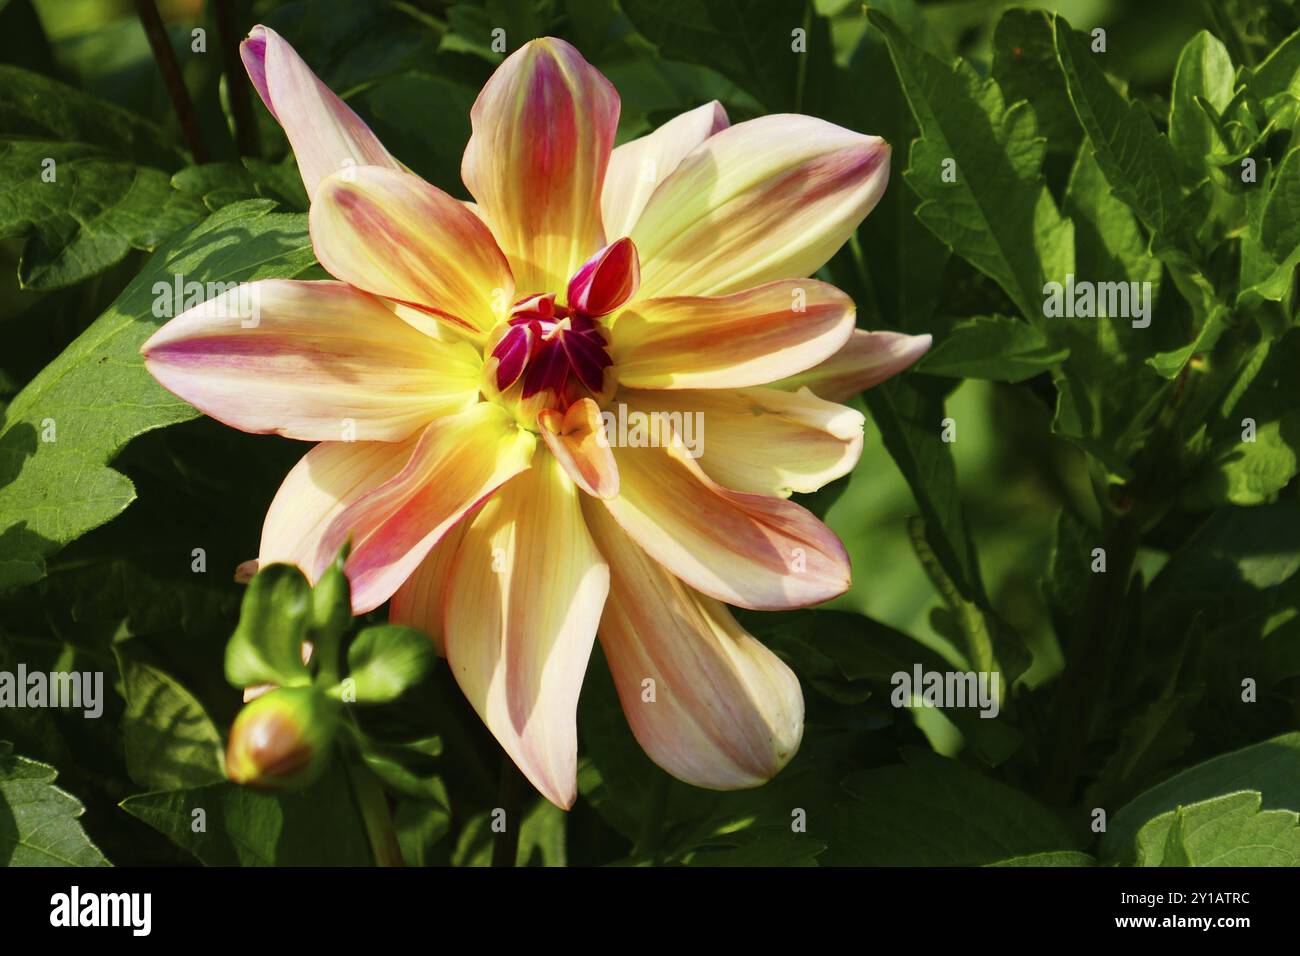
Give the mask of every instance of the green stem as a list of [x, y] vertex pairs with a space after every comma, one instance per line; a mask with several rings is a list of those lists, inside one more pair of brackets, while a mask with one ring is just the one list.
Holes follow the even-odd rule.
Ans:
[[357, 762], [347, 761], [345, 765], [356, 801], [360, 809], [376, 865], [386, 867], [400, 867], [405, 866], [394, 828], [386, 794], [377, 778]]
[[161, 74], [188, 149], [195, 163], [201, 164], [208, 161], [208, 155], [201, 136], [197, 116], [163, 23], [154, 0], [135, 0], [137, 14], [150, 45]]

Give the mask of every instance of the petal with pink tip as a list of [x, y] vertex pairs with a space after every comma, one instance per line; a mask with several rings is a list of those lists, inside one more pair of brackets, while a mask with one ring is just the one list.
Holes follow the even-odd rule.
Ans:
[[540, 432], [548, 447], [572, 480], [587, 494], [606, 499], [617, 496], [619, 488], [619, 475], [612, 451], [606, 438], [600, 409], [591, 398], [584, 398], [572, 405], [563, 413], [555, 409], [544, 409], [538, 416]]
[[625, 532], [653, 558], [693, 588], [725, 602], [746, 608], [772, 610], [801, 607], [829, 600], [847, 590], [851, 581], [848, 555], [838, 538], [805, 508], [783, 499], [728, 490], [707, 476], [682, 445], [659, 430], [660, 447], [619, 447], [611, 435], [620, 476], [620, 494], [603, 503]]
[[312, 198], [320, 181], [332, 173], [350, 166], [378, 165], [398, 169], [404, 168], [388, 152], [357, 114], [325, 86], [288, 43], [270, 28], [258, 24], [241, 44], [240, 53], [250, 78], [267, 108], [283, 127], [295, 155], [308, 196]]
[[625, 237], [613, 242], [591, 257], [574, 275], [567, 287], [567, 306], [582, 315], [595, 317], [607, 315], [620, 307], [636, 293], [639, 283], [639, 266], [637, 252], [631, 240]]
[[323, 442], [312, 448], [287, 475], [273, 499], [265, 519], [257, 563], [260, 567], [277, 561], [296, 565], [315, 582], [317, 578], [316, 556], [321, 538], [335, 517], [356, 501], [400, 472], [410, 458], [416, 442], [413, 438], [399, 443], [375, 442]]
[[605, 235], [613, 239], [629, 235], [655, 188], [677, 168], [683, 158], [710, 136], [728, 126], [729, 122], [725, 109], [716, 100], [675, 117], [651, 133], [617, 147], [612, 152], [602, 194], [602, 211]]
[[481, 403], [458, 415], [437, 419], [426, 427], [403, 470], [348, 506], [333, 519], [316, 550], [314, 571], [317, 575], [325, 569], [347, 539], [352, 539], [352, 551], [344, 568], [351, 582], [354, 614], [369, 611], [386, 601], [418, 566], [439, 540], [461, 519], [510, 478], [528, 468], [536, 443], [535, 436], [519, 428], [507, 411], [496, 405]]
[[571, 807], [576, 795], [576, 706], [609, 585], [609, 569], [591, 539], [581, 511], [577, 489], [551, 455], [540, 455], [534, 468], [503, 486], [474, 519], [456, 555], [447, 592], [444, 637], [448, 662], [468, 700], [524, 774], [547, 799], [563, 809]]
[[907, 369], [922, 357], [931, 346], [932, 338], [929, 334], [915, 335], [884, 331], [874, 332], [856, 329], [845, 346], [825, 361], [805, 371], [772, 383], [773, 387], [791, 391], [806, 387], [820, 397], [833, 402], [845, 401]]
[[476, 400], [482, 361], [469, 343], [447, 343], [428, 338], [401, 320], [382, 301], [342, 283], [326, 281], [265, 280], [240, 286], [192, 308], [164, 325], [141, 347], [147, 369], [164, 387], [214, 418], [243, 431], [317, 441], [394, 441], [403, 439], [435, 417], [464, 410]]
[[526, 291], [558, 290], [604, 242], [600, 211], [600, 196], [619, 116], [619, 98], [612, 85], [569, 44], [553, 37], [529, 41], [499, 66], [478, 96], [471, 113], [472, 135], [463, 157], [462, 177], [509, 259], [519, 289]]
[[[788, 666], [741, 628], [724, 605], [687, 587], [638, 548], [593, 501], [583, 504], [593, 537], [610, 564], [610, 591], [598, 635], [625, 713], [636, 738], [651, 759], [675, 777], [695, 786], [723, 790], [755, 787], [772, 778], [796, 753], [802, 738], [804, 707], [798, 680]], [[654, 681], [655, 699], [648, 703], [643, 696], [646, 679]]]
[[765, 384], [818, 364], [840, 350], [853, 332], [855, 308], [851, 299], [833, 286], [809, 278], [772, 282], [747, 291], [716, 297], [686, 296], [639, 300], [617, 315], [611, 330], [611, 351], [622, 385], [635, 388], [731, 388]]
[[859, 134], [812, 117], [783, 114], [756, 118], [717, 132], [692, 151], [654, 192], [631, 233], [642, 259], [642, 297], [722, 295], [775, 280], [810, 275], [828, 261], [875, 205], [886, 187], [890, 149], [880, 137]]
[[773, 388], [759, 387], [740, 389], [621, 391], [618, 398], [631, 411], [682, 417], [694, 415], [692, 434], [698, 438], [702, 453], [697, 461], [706, 475], [731, 490], [786, 498], [794, 491], [809, 493], [848, 473], [861, 456], [865, 418], [856, 410], [819, 399], [811, 391], [787, 392]]
[[332, 275], [368, 292], [412, 306], [448, 321], [473, 338], [487, 332], [502, 318], [514, 295], [514, 282], [508, 265], [486, 225], [461, 203], [413, 174], [373, 166], [356, 168], [330, 177], [322, 183], [309, 213], [311, 238], [319, 261]]

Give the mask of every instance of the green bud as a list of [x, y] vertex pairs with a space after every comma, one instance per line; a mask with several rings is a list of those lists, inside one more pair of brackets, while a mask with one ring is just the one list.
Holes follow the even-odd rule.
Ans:
[[288, 789], [302, 787], [316, 780], [328, 765], [333, 741], [341, 722], [341, 705], [313, 687], [281, 687], [258, 696], [242, 709], [232, 725], [226, 757], [226, 773], [232, 781], [259, 789]]

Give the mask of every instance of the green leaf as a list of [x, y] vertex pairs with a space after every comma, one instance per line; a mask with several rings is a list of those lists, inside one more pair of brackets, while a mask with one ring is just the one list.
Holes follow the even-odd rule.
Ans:
[[394, 827], [405, 862], [411, 866], [434, 866], [433, 849], [451, 829], [451, 812], [444, 802], [404, 800], [398, 803], [394, 816]]
[[1137, 834], [1137, 866], [1300, 866], [1300, 814], [1287, 810], [1261, 811], [1261, 795], [1254, 790], [1227, 795], [1176, 809], [1151, 820]]
[[166, 790], [205, 785], [223, 780], [222, 738], [198, 700], [167, 672], [132, 658], [128, 644], [114, 646], [127, 702], [123, 723], [123, 730], [127, 767], [132, 780], [145, 788]]
[[1196, 100], [1205, 100], [1220, 114], [1232, 99], [1235, 85], [1234, 70], [1228, 51], [1220, 41], [1208, 32], [1202, 30], [1186, 44], [1179, 57], [1173, 81], [1169, 123], [1169, 140], [1178, 159], [1184, 185], [1191, 187], [1207, 177], [1210, 167], [1206, 159], [1220, 141], [1213, 122]]
[[[566, 865], [566, 829], [567, 814], [544, 799], [537, 799], [524, 811], [522, 821], [504, 820], [505, 826], [520, 826], [516, 866], [530, 866], [561, 867]], [[490, 865], [495, 840], [503, 838], [501, 834], [493, 831], [493, 815], [485, 811], [469, 819], [460, 833], [451, 860], [453, 866], [468, 866], [485, 867]]]
[[369, 769], [391, 788], [408, 797], [421, 801], [436, 800], [448, 806], [446, 790], [441, 778], [438, 764], [433, 760], [442, 754], [442, 737], [435, 736], [399, 743], [380, 742], [363, 736], [359, 743], [361, 755]]
[[1247, 506], [1273, 501], [1300, 470], [1300, 408], [1287, 413], [1281, 419], [1258, 422], [1253, 440], [1235, 442], [1223, 453], [1204, 465], [1200, 473], [1192, 478], [1182, 492], [1181, 501], [1186, 508], [1210, 508], [1226, 503]]
[[303, 790], [273, 794], [262, 793], [227, 782], [201, 787], [132, 796], [121, 802], [122, 809], [153, 827], [207, 866], [367, 866], [373, 863], [364, 828], [341, 767], [337, 762], [321, 780]]
[[999, 867], [1089, 867], [1098, 865], [1094, 857], [1086, 853], [1074, 851], [1054, 851], [1018, 856], [985, 865]]
[[957, 762], [929, 753], [905, 750], [906, 764], [863, 771], [844, 780], [842, 786], [856, 799], [839, 806], [828, 850], [820, 857], [821, 864], [869, 866], [910, 865], [968, 866], [989, 864], [1033, 853], [1076, 850], [1081, 842], [1077, 833], [1040, 805], [1017, 790], [975, 772]]
[[1181, 807], [1245, 789], [1261, 793], [1263, 809], [1283, 809], [1300, 812], [1300, 732], [1287, 734], [1217, 757], [1181, 772], [1142, 794], [1114, 814], [1102, 842], [1102, 858], [1124, 862], [1133, 860], [1135, 837], [1146, 822]]
[[369, 627], [361, 631], [349, 646], [347, 656], [350, 678], [354, 683], [356, 701], [362, 703], [382, 703], [394, 700], [429, 674], [435, 665], [437, 659], [431, 640], [420, 631], [399, 625], [386, 624]]
[[1264, 202], [1258, 225], [1258, 241], [1251, 247], [1260, 260], [1250, 265], [1258, 279], [1249, 291], [1269, 300], [1280, 301], [1291, 289], [1296, 266], [1300, 261], [1300, 147], [1287, 153], [1274, 176], [1273, 183]]
[[[1007, 106], [995, 81], [981, 78], [963, 59], [948, 64], [916, 44], [883, 13], [870, 8], [868, 19], [884, 36], [900, 80], [921, 131], [921, 138], [913, 143], [904, 179], [924, 199], [915, 214], [952, 250], [1001, 285], [1029, 321], [1042, 320], [1044, 280], [1061, 278], [1073, 268], [1072, 229], [1061, 216], [1040, 175], [1045, 144], [1038, 134], [1033, 109], [1024, 101]], [[952, 171], [956, 182], [945, 182], [945, 169]]]
[[0, 866], [105, 866], [110, 865], [86, 834], [79, 820], [84, 810], [79, 800], [53, 785], [58, 772], [51, 766], [13, 754], [12, 744], [0, 740]]
[[1074, 156], [1083, 135], [1069, 99], [1056, 55], [1054, 38], [1049, 15], [1044, 11], [1011, 8], [1003, 13], [995, 28], [992, 74], [1008, 102], [1028, 101], [1034, 110], [1039, 133], [1046, 138], [1048, 152]]
[[106, 157], [84, 144], [0, 140], [0, 237], [29, 237], [19, 265], [19, 282], [25, 288], [48, 290], [73, 285], [118, 263], [131, 249], [151, 250], [178, 229], [200, 218], [204, 208], [191, 197], [172, 188], [168, 175], [156, 169]]
[[262, 200], [228, 206], [160, 249], [108, 310], [25, 387], [8, 406], [0, 432], [0, 590], [42, 578], [46, 556], [119, 514], [136, 496], [131, 481], [107, 465], [129, 440], [143, 432], [197, 417], [198, 412], [157, 385], [144, 368], [138, 348], [166, 317], [153, 314], [161, 288], [173, 288], [178, 275], [186, 282], [229, 282], [298, 275], [314, 262], [304, 216], [272, 213], [273, 203]]
[[1054, 368], [1068, 358], [1069, 350], [1052, 344], [1041, 329], [1016, 318], [995, 315], [974, 317], [959, 322], [937, 337], [937, 343], [915, 368], [918, 372], [956, 378], [975, 378], [1006, 382], [1019, 382]]
[[161, 127], [119, 106], [33, 72], [0, 64], [0, 135], [30, 139], [89, 144], [133, 162], [166, 170], [179, 166], [185, 155]]
[[289, 564], [271, 564], [259, 570], [247, 587], [241, 607], [239, 623], [226, 648], [225, 676], [233, 686], [244, 688], [255, 684], [268, 683], [284, 686], [303, 686], [311, 682], [310, 674], [302, 659], [302, 646], [307, 639], [312, 609], [312, 594], [308, 581], [297, 567]]

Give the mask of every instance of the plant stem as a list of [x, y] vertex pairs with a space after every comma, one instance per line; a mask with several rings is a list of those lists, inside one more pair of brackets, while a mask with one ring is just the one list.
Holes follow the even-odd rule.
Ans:
[[195, 110], [179, 68], [174, 51], [170, 45], [163, 22], [153, 0], [135, 0], [135, 7], [159, 68], [188, 149], [196, 163], [208, 162], [208, 155], [202, 140]]
[[258, 130], [252, 107], [250, 85], [239, 54], [239, 34], [236, 28], [235, 0], [216, 0], [215, 9], [217, 26], [227, 84], [227, 91], [234, 125], [237, 151], [242, 156], [256, 156], [259, 151], [259, 141]]
[[405, 865], [394, 829], [386, 795], [381, 784], [366, 768], [349, 760], [346, 769], [353, 792], [361, 812], [376, 865], [384, 867], [401, 867]]
[[522, 820], [522, 806], [526, 788], [525, 780], [508, 754], [503, 754], [501, 762], [499, 792], [497, 808], [505, 811], [505, 832], [496, 835], [491, 862], [492, 867], [512, 867], [516, 865]]

